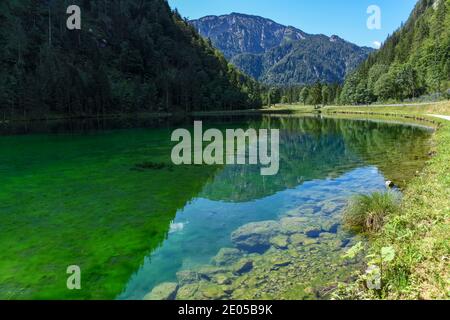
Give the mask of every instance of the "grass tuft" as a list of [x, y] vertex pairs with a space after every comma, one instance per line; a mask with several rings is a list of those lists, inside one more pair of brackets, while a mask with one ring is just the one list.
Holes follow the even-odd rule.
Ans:
[[384, 225], [387, 216], [392, 215], [399, 212], [400, 202], [400, 197], [398, 193], [391, 191], [386, 192], [377, 192], [367, 195], [362, 194], [354, 197], [345, 211], [343, 220], [345, 229], [358, 233], [374, 234], [380, 231]]

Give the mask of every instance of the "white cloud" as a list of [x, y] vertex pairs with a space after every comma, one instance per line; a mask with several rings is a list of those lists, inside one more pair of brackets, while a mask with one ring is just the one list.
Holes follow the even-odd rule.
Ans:
[[373, 44], [374, 48], [379, 49], [381, 47], [382, 43], [378, 41], [374, 41]]

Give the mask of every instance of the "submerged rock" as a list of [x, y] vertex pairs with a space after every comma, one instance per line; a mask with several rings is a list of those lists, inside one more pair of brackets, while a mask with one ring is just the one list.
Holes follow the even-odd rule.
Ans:
[[241, 275], [250, 272], [253, 268], [253, 261], [248, 259], [244, 259], [246, 260], [242, 260], [236, 264], [234, 272], [237, 275]]
[[304, 246], [309, 246], [315, 244], [319, 243], [318, 242], [317, 238], [306, 238], [304, 242], [303, 243]]
[[199, 284], [197, 283], [193, 283], [191, 284], [187, 284], [179, 288], [177, 292], [176, 299], [179, 300], [199, 300], [204, 298], [199, 292]]
[[303, 217], [310, 216], [314, 215], [315, 211], [311, 206], [307, 206], [309, 207], [302, 207], [291, 210], [286, 213], [286, 216], [289, 217]]
[[228, 273], [224, 273], [216, 275], [213, 279], [217, 284], [222, 285], [229, 285], [232, 283], [233, 279], [233, 275]]
[[297, 233], [299, 234], [294, 234], [290, 236], [290, 241], [292, 245], [296, 246], [304, 244], [304, 243], [308, 238], [303, 234]]
[[176, 297], [177, 300], [217, 300], [226, 299], [228, 295], [227, 294], [222, 286], [211, 282], [203, 281], [198, 281], [200, 282], [185, 285], [179, 288]]
[[335, 234], [337, 233], [340, 226], [340, 223], [338, 223], [334, 221], [328, 221], [324, 223], [323, 222], [322, 227], [323, 231], [326, 232]]
[[328, 245], [333, 249], [331, 250], [342, 250], [342, 241], [339, 239], [334, 239], [329, 242], [328, 241]]
[[176, 283], [162, 283], [154, 288], [151, 292], [144, 297], [144, 300], [174, 300], [176, 297], [177, 292], [178, 288], [178, 284]]
[[239, 250], [234, 248], [222, 248], [212, 260], [212, 263], [217, 266], [227, 266], [235, 263], [241, 258], [242, 258], [243, 253]]
[[327, 215], [329, 215], [335, 212], [339, 207], [335, 202], [331, 201], [326, 201], [322, 203], [321, 212]]
[[231, 238], [235, 248], [222, 248], [208, 265], [196, 267], [194, 271], [182, 271], [177, 274], [180, 287], [176, 292], [176, 299], [207, 300], [236, 299], [305, 299], [317, 298], [315, 293], [317, 288], [341, 280], [345, 280], [344, 276], [351, 270], [355, 269], [357, 265], [347, 265], [342, 262], [343, 247], [348, 244], [347, 235], [340, 230], [341, 217], [338, 211], [341, 204], [336, 201], [337, 210], [329, 203], [322, 200], [309, 204], [321, 210], [326, 204], [329, 210], [335, 210], [333, 214], [326, 214], [309, 212], [310, 216], [302, 216], [300, 212], [306, 208], [295, 209], [278, 221], [266, 221], [247, 224], [237, 229], [232, 233]]
[[249, 252], [255, 252], [262, 253], [270, 248], [270, 239], [276, 235], [280, 229], [279, 223], [275, 221], [263, 221], [265, 222], [250, 223], [241, 227], [232, 233], [231, 238], [236, 247], [242, 250]]
[[198, 270], [198, 274], [201, 280], [205, 280], [209, 281], [216, 275], [223, 273], [228, 272], [228, 269], [223, 267], [211, 266], [203, 266]]
[[270, 239], [270, 243], [276, 248], [279, 249], [285, 249], [287, 248], [289, 243], [289, 239], [288, 237], [283, 235], [278, 235], [280, 236], [276, 236]]
[[386, 188], [390, 189], [395, 187], [395, 185], [393, 181], [388, 180], [388, 181], [385, 182], [385, 184]]
[[294, 209], [290, 210], [286, 213], [286, 216], [293, 217], [301, 216], [301, 212], [299, 208]]
[[224, 289], [219, 285], [211, 283], [204, 283], [200, 285], [198, 289], [200, 294], [204, 297], [209, 300], [221, 300], [226, 298], [227, 297], [227, 293], [225, 293]]
[[303, 232], [309, 221], [309, 219], [304, 217], [287, 217], [282, 219], [281, 218], [280, 224], [282, 233], [288, 235]]
[[323, 240], [330, 241], [328, 240], [333, 240], [337, 238], [335, 234], [327, 232], [324, 232], [320, 234], [320, 238]]
[[314, 208], [310, 207], [302, 209], [302, 216], [313, 216], [315, 215], [315, 211]]
[[285, 267], [291, 264], [292, 262], [292, 260], [288, 257], [282, 257], [284, 256], [276, 257], [276, 256], [271, 259], [271, 262], [273, 266], [272, 270], [278, 270], [278, 268], [283, 267]]
[[316, 238], [320, 237], [320, 235], [323, 231], [321, 227], [315, 226], [310, 226], [305, 229], [305, 235], [310, 238]]
[[178, 282], [182, 285], [194, 283], [200, 280], [200, 276], [197, 272], [189, 270], [183, 270], [178, 272], [177, 271], [176, 277], [177, 275]]

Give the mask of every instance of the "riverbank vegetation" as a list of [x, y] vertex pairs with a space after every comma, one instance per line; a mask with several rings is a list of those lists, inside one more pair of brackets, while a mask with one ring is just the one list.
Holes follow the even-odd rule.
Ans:
[[[385, 224], [375, 235], [369, 245], [370, 257], [379, 255], [382, 249], [388, 249], [396, 254], [392, 260], [384, 264], [381, 282], [382, 286], [380, 290], [372, 290], [367, 288], [365, 280], [366, 274], [360, 276], [360, 280], [337, 291], [337, 297], [361, 299], [372, 298], [395, 299], [450, 299], [449, 264], [450, 216], [450, 122], [445, 120], [435, 120], [440, 124], [432, 139], [432, 149], [429, 154], [431, 157], [424, 170], [413, 180], [409, 183], [403, 194], [403, 199], [399, 210], [387, 216]], [[441, 110], [443, 114], [450, 114], [450, 102], [433, 106], [422, 107], [418, 106], [398, 107], [332, 108], [333, 113], [355, 111], [374, 115], [411, 116], [423, 117], [433, 109]]]
[[[398, 116], [402, 117], [417, 116], [422, 118], [428, 114], [445, 115], [450, 115], [450, 101], [444, 101], [442, 102], [425, 104], [407, 105], [392, 105], [356, 106], [331, 106], [324, 109], [324, 113], [351, 114], [367, 114], [391, 116]], [[428, 118], [428, 120], [437, 120], [432, 118]], [[300, 109], [300, 106], [296, 107]]]
[[376, 192], [368, 195], [366, 194], [361, 194], [354, 197], [344, 212], [343, 223], [346, 229], [352, 231], [359, 233], [364, 233], [370, 235], [381, 230], [387, 217], [396, 213], [399, 208], [399, 194], [392, 191], [387, 192]]

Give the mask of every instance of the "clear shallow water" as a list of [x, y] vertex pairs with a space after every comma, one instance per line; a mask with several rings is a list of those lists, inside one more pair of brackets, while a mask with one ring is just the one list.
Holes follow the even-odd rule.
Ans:
[[[325, 288], [337, 280], [345, 280], [358, 264], [343, 263], [339, 257], [355, 240], [339, 228], [342, 209], [352, 194], [383, 189], [385, 180], [390, 179], [401, 185], [408, 181], [426, 160], [430, 132], [421, 128], [402, 125], [345, 120], [289, 117], [206, 119], [210, 126], [222, 128], [239, 127], [281, 128], [280, 173], [274, 177], [260, 177], [258, 168], [252, 166], [194, 167], [175, 167], [170, 165], [170, 132], [184, 122], [173, 124], [160, 120], [149, 123], [127, 123], [124, 127], [142, 127], [138, 129], [121, 129], [125, 125], [116, 123], [78, 124], [50, 126], [51, 133], [30, 134], [34, 128], [16, 129], [15, 133], [28, 133], [0, 137], [0, 176], [2, 180], [0, 195], [0, 298], [24, 299], [29, 298], [140, 299], [158, 285], [167, 282], [177, 283], [179, 296], [183, 298], [223, 299], [234, 298], [320, 298]], [[231, 241], [231, 234], [249, 223], [269, 220], [284, 227], [271, 236], [278, 244], [260, 254], [244, 252], [218, 266], [211, 263], [211, 259], [222, 249], [240, 247]], [[83, 276], [83, 290], [76, 292], [69, 292], [65, 286], [67, 265], [80, 264]], [[306, 227], [321, 227], [321, 235], [304, 238]], [[235, 271], [242, 260], [251, 260], [252, 268], [244, 273]], [[151, 169], [139, 167], [145, 161], [166, 165]], [[40, 126], [38, 131], [46, 132], [49, 126]]]
[[[376, 167], [365, 167], [363, 168], [355, 169], [335, 179], [318, 180], [307, 182], [294, 188], [279, 192], [274, 195], [249, 202], [237, 203], [228, 203], [199, 198], [194, 201], [178, 212], [172, 224], [180, 227], [172, 230], [163, 245], [145, 259], [144, 264], [128, 283], [127, 288], [120, 298], [131, 299], [141, 299], [157, 284], [167, 281], [177, 281], [175, 274], [181, 270], [195, 270], [203, 265], [208, 264], [210, 259], [223, 247], [234, 247], [229, 237], [233, 231], [243, 225], [251, 222], [280, 219], [288, 212], [307, 203], [318, 203], [332, 199], [338, 204], [334, 210], [338, 211], [343, 208], [346, 198], [358, 192], [368, 192], [383, 189], [385, 180]], [[321, 216], [325, 219], [329, 218], [329, 214]], [[317, 213], [317, 217], [321, 215], [320, 208]], [[344, 236], [350, 241], [352, 236]]]

